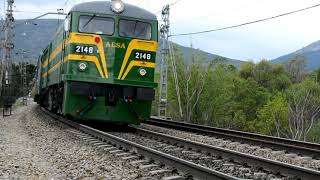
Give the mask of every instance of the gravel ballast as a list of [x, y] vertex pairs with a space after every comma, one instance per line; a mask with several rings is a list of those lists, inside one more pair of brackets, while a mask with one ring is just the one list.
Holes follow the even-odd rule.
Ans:
[[56, 121], [41, 113], [40, 108], [34, 104], [17, 109], [12, 116], [4, 118], [0, 117], [0, 179], [142, 179], [142, 176], [137, 168], [124, 160], [120, 159], [109, 153], [102, 151], [80, 139], [69, 132], [71, 128]]
[[244, 179], [268, 179], [272, 180], [279, 179], [292, 180], [297, 178], [285, 177], [281, 179], [281, 176], [270, 173], [259, 168], [259, 169], [240, 164], [226, 159], [212, 155], [210, 155], [196, 151], [182, 148], [178, 145], [174, 145], [166, 143], [160, 139], [150, 139], [149, 137], [145, 137], [138, 134], [132, 133], [113, 133], [113, 135], [117, 136], [142, 145], [162, 152], [199, 165], [203, 166], [237, 178]]
[[227, 149], [257, 156], [273, 160], [291, 164], [320, 171], [320, 160], [314, 159], [307, 157], [299, 156], [296, 154], [289, 154], [282, 151], [277, 151], [267, 148], [263, 148], [258, 146], [254, 146], [249, 144], [242, 144], [238, 142], [234, 142], [227, 140], [217, 138], [208, 136], [201, 135], [193, 133], [177, 130], [150, 125], [143, 124], [139, 127], [149, 130], [185, 139], [202, 143]]

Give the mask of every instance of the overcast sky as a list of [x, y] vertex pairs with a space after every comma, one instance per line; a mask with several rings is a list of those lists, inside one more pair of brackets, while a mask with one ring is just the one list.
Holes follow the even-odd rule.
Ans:
[[[243, 27], [217, 32], [207, 34], [178, 37], [173, 37], [173, 41], [183, 45], [188, 46], [192, 43], [194, 47], [216, 54], [236, 59], [243, 60], [251, 59], [258, 62], [261, 58], [272, 59], [292, 52], [320, 39], [320, 6], [313, 9], [273, 20]], [[203, 0], [199, 1], [189, 0], [182, 0], [171, 8], [171, 34], [198, 31], [217, 28], [242, 23], [283, 13], [314, 5], [320, 3], [320, 0], [220, 0]], [[75, 4], [91, 0], [15, 0], [15, 10], [38, 12], [55, 12], [59, 8], [64, 8], [66, 12]], [[125, 2], [138, 5], [153, 12], [158, 12], [163, 6], [176, 0], [122, 0]], [[32, 18], [42, 13], [21, 13], [15, 12], [15, 19]], [[4, 14], [3, 0], [1, 0], [0, 10], [2, 17]]]

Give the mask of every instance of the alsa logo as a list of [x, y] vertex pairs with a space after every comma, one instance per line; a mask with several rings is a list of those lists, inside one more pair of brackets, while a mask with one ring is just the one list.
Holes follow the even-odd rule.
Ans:
[[126, 47], [124, 43], [112, 42], [107, 42], [106, 45], [107, 48], [116, 48], [125, 49]]

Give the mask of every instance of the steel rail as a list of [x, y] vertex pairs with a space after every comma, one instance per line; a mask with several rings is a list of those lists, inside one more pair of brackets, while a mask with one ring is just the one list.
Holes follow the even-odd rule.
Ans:
[[175, 129], [189, 132], [198, 133], [205, 135], [212, 136], [228, 140], [234, 140], [232, 141], [247, 143], [278, 150], [282, 150], [304, 156], [309, 156], [315, 158], [320, 158], [320, 144], [299, 141], [282, 138], [275, 137], [262, 135], [251, 133], [225, 129], [206, 126], [174, 121], [161, 119], [153, 116], [150, 120], [143, 122], [147, 124], [153, 125]]
[[315, 170], [301, 167], [285, 163], [264, 158], [247, 154], [218, 147], [184, 139], [163, 134], [139, 128], [136, 128], [136, 132], [142, 136], [149, 137], [159, 140], [163, 140], [171, 144], [175, 145], [182, 146], [187, 149], [190, 148], [199, 151], [211, 154], [219, 157], [220, 155], [224, 159], [228, 159], [232, 160], [241, 164], [246, 164], [252, 167], [262, 168], [275, 174], [279, 174], [291, 177], [297, 177], [302, 179], [315, 180], [320, 180], [320, 171]]
[[210, 180], [213, 179], [231, 179], [229, 180], [239, 179], [229, 175], [210, 169], [182, 159], [164, 153], [132, 142], [118, 137], [108, 133], [74, 122], [54, 114], [53, 114], [42, 108], [41, 110], [46, 114], [51, 117], [59, 121], [85, 133], [103, 141], [111, 144], [119, 148], [122, 148], [149, 158], [157, 162], [163, 163], [163, 164], [177, 168], [180, 171], [186, 174], [190, 174], [193, 178], [198, 179]]

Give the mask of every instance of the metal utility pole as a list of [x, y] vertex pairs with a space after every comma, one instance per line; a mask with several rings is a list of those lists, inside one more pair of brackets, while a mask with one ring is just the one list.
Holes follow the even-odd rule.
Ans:
[[[28, 95], [27, 88], [27, 78], [26, 65], [29, 64], [25, 62], [21, 62], [19, 65], [20, 73], [21, 76], [22, 90], [21, 89], [22, 102], [24, 106], [27, 106], [27, 93]], [[24, 61], [26, 59], [25, 52], [24, 50], [23, 52], [23, 57]]]
[[161, 61], [160, 65], [161, 65], [160, 80], [160, 84], [159, 103], [158, 116], [162, 118], [166, 118], [167, 116], [167, 89], [168, 69], [168, 63], [167, 61], [169, 53], [169, 43], [168, 45], [170, 23], [169, 19], [170, 11], [170, 7], [171, 6], [167, 5], [162, 9], [162, 16], [163, 24], [161, 25], [160, 32], [160, 36], [163, 42], [162, 44], [161, 55]]
[[14, 19], [13, 16], [13, 6], [14, 0], [7, 0], [7, 10], [6, 17], [4, 25], [4, 40], [2, 45], [3, 51], [3, 57], [1, 63], [0, 83], [0, 87], [3, 93], [3, 89], [4, 85], [9, 86], [11, 82], [11, 78], [12, 58], [12, 51], [14, 47], [13, 40], [12, 42], [13, 35], [12, 31]]
[[4, 27], [4, 40], [2, 44], [3, 52], [3, 58], [1, 62], [0, 83], [1, 93], [1, 97], [3, 101], [4, 105], [3, 112], [3, 116], [8, 116], [4, 113], [9, 111], [9, 115], [11, 115], [11, 108], [13, 103], [14, 103], [11, 90], [12, 70], [12, 51], [14, 47], [13, 40], [13, 34], [12, 32], [14, 20], [13, 13], [13, 6], [14, 0], [7, 0], [7, 7], [5, 20]]
[[[28, 93], [27, 78], [27, 72], [26, 67], [28, 63], [26, 62], [22, 62], [22, 66], [21, 70], [22, 80], [23, 88], [22, 88], [23, 104], [25, 106], [27, 106], [27, 99]], [[24, 60], [26, 60], [25, 56], [24, 55]], [[25, 55], [25, 52], [24, 53]]]

